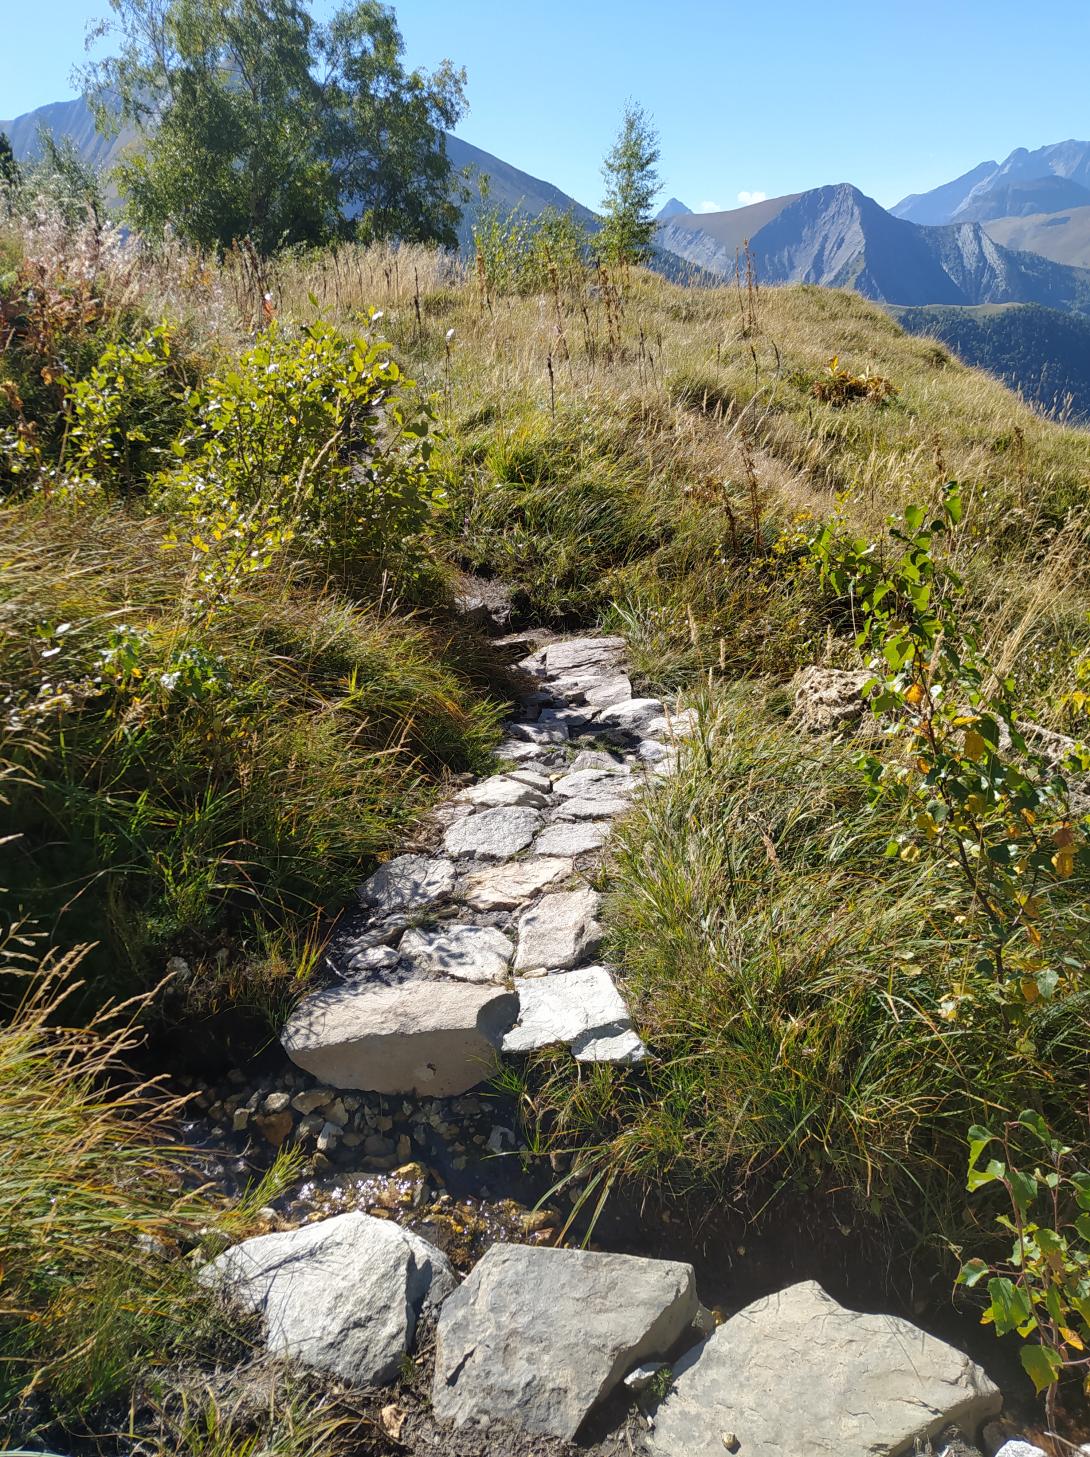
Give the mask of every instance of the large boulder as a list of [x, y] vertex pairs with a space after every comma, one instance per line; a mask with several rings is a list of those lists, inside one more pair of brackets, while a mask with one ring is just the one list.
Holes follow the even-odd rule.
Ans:
[[438, 1417], [460, 1425], [504, 1419], [533, 1434], [572, 1440], [590, 1411], [640, 1363], [667, 1353], [701, 1314], [692, 1268], [689, 1264], [575, 1250], [495, 1244], [440, 1311], [432, 1405]]
[[280, 1039], [291, 1060], [321, 1081], [332, 1086], [386, 1093], [409, 1093], [437, 1097], [460, 1094], [487, 1078], [494, 1069], [501, 1039], [517, 1017], [517, 996], [495, 985], [417, 979], [399, 986], [355, 988], [351, 986], [333, 987], [307, 997], [290, 1017]]
[[394, 1379], [411, 1344], [421, 1311], [437, 1307], [454, 1290], [455, 1278], [446, 1257], [425, 1240], [393, 1223], [353, 1211], [286, 1232], [259, 1236], [233, 1246], [204, 1269], [200, 1278], [263, 1318], [268, 1351], [355, 1385], [381, 1384]]
[[804, 1282], [752, 1303], [717, 1329], [705, 1344], [688, 1353], [675, 1367], [675, 1386], [657, 1413], [652, 1443], [654, 1457], [724, 1457], [724, 1434], [732, 1434], [745, 1457], [777, 1457], [805, 1453], [807, 1457], [900, 1457], [913, 1451], [916, 1439], [934, 1436], [951, 1423], [973, 1437], [983, 1421], [1000, 1410], [1003, 1398], [985, 1373], [960, 1351], [897, 1317], [856, 1313], [838, 1304], [815, 1282]]
[[589, 670], [601, 671], [610, 664], [610, 676], [614, 675], [613, 665], [624, 652], [626, 644], [624, 638], [617, 636], [601, 636], [563, 640], [548, 644], [544, 654], [547, 674], [552, 678], [565, 674], [585, 673]]

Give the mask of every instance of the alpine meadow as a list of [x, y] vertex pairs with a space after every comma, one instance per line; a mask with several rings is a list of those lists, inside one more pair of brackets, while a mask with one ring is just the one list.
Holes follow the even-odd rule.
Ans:
[[675, 200], [654, 96], [617, 104], [595, 210], [455, 136], [473, 96], [474, 54], [417, 69], [391, 6], [352, 0], [336, 11], [295, 0], [112, 0], [73, 101], [0, 127], [0, 1438], [7, 1457], [711, 1457], [1071, 1457], [1090, 1444], [1090, 440], [1084, 429], [1090, 265], [1004, 244], [1090, 198], [1090, 145], [1072, 142], [1015, 154], [887, 210], [846, 184], [692, 213]]

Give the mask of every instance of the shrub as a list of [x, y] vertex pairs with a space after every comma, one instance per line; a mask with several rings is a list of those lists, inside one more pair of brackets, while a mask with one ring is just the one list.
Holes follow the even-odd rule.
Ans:
[[358, 587], [393, 568], [399, 577], [411, 577], [418, 567], [409, 552], [426, 535], [446, 498], [430, 469], [429, 415], [382, 341], [372, 338], [351, 340], [324, 324], [309, 325], [294, 338], [273, 323], [233, 367], [215, 372], [188, 400], [189, 422], [171, 447], [177, 463], [157, 478], [157, 501], [183, 522], [169, 538], [172, 545], [184, 539], [207, 560], [201, 575], [221, 597], [244, 575], [264, 568], [289, 542]]

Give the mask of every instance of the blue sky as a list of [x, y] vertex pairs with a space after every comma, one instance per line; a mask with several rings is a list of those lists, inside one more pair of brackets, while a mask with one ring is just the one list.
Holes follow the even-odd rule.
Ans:
[[[1090, 0], [1053, 0], [1035, 7], [1011, 0], [895, 0], [840, 5], [803, 0], [658, 0], [402, 0], [396, 7], [410, 63], [430, 67], [446, 56], [467, 68], [470, 111], [457, 130], [465, 139], [595, 205], [602, 194], [599, 168], [627, 96], [635, 97], [652, 113], [661, 135], [663, 190], [692, 206], [738, 206], [740, 196], [791, 192], [830, 182], [851, 181], [886, 205], [951, 178], [981, 161], [1073, 136], [1090, 138]], [[82, 56], [86, 24], [107, 12], [105, 0], [0, 0], [0, 117], [73, 94], [69, 73]], [[333, 0], [314, 0], [315, 12], [328, 13]]]

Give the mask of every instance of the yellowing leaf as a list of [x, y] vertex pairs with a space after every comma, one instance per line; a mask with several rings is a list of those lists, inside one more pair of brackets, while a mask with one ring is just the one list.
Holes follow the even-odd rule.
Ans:
[[981, 734], [975, 730], [968, 730], [965, 735], [965, 751], [968, 757], [975, 759], [983, 757], [986, 747], [985, 742]]
[[907, 691], [905, 695], [905, 701], [914, 706], [920, 704], [924, 698], [924, 691], [922, 686], [918, 683], [914, 683]]

